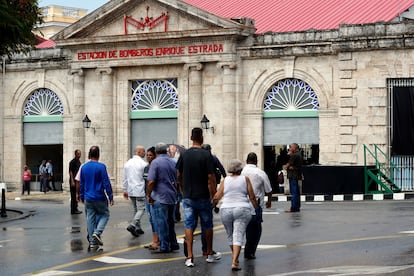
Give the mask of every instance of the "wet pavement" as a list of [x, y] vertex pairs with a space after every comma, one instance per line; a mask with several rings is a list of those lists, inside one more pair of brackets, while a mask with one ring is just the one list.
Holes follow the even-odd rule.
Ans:
[[[219, 215], [215, 215], [214, 249], [223, 253], [222, 259], [212, 264], [206, 263], [201, 254], [200, 236], [196, 234], [194, 246], [196, 255], [194, 268], [185, 267], [183, 253], [153, 254], [143, 247], [152, 240], [147, 215], [143, 219], [143, 227], [145, 234], [137, 238], [130, 235], [126, 228], [132, 216], [132, 208], [129, 202], [120, 196], [115, 197], [115, 205], [110, 208], [111, 216], [103, 237], [104, 245], [101, 251], [88, 252], [84, 215], [70, 215], [69, 194], [60, 192], [45, 195], [17, 196], [8, 194], [7, 209], [20, 211], [27, 216], [12, 220], [0, 218], [0, 275], [113, 275], [311, 275], [414, 275], [414, 200], [355, 201], [343, 202], [302, 202], [302, 211], [298, 213], [285, 213], [284, 210], [289, 208], [289, 202], [273, 202], [272, 208], [265, 210], [262, 239], [255, 260], [245, 260], [242, 255], [240, 259], [241, 272], [231, 272], [231, 253], [227, 244], [225, 232], [221, 224]], [[179, 240], [184, 236], [183, 222], [178, 222], [175, 227]], [[13, 200], [18, 196], [21, 200]]]

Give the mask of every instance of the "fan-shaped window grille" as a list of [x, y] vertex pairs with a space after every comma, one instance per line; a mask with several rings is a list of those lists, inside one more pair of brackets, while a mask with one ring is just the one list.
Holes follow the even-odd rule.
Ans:
[[319, 110], [319, 103], [316, 95], [312, 88], [306, 83], [300, 80], [296, 79], [285, 79], [278, 82], [270, 89], [264, 102], [264, 111], [277, 110]]
[[132, 104], [131, 109], [132, 111], [151, 110], [174, 109], [178, 109], [177, 81], [175, 78], [171, 80], [137, 80], [132, 82]]
[[63, 115], [64, 109], [62, 103], [57, 95], [52, 91], [46, 88], [42, 88], [37, 90], [33, 92], [27, 101], [24, 110], [24, 116], [42, 116], [59, 115]]

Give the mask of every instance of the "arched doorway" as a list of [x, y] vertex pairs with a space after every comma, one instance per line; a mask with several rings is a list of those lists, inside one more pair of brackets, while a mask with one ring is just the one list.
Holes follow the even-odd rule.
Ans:
[[319, 104], [316, 94], [312, 88], [305, 82], [301, 80], [292, 78], [293, 79], [283, 79], [274, 84], [267, 92], [263, 105], [263, 122], [264, 168], [266, 172], [271, 180], [274, 190], [278, 190], [277, 173], [287, 161], [287, 148], [290, 143], [298, 143], [301, 148], [305, 164], [315, 164], [319, 163], [319, 120], [318, 116]]
[[53, 176], [50, 184], [55, 186], [57, 190], [62, 190], [63, 174], [63, 123], [62, 116], [64, 112], [62, 103], [58, 96], [52, 90], [45, 88], [41, 88], [32, 92], [26, 101], [23, 113], [23, 138], [24, 154], [25, 160], [23, 161], [31, 170], [33, 175], [31, 185], [33, 190], [39, 190], [40, 186], [38, 177], [39, 167], [43, 160], [50, 160], [53, 167]]

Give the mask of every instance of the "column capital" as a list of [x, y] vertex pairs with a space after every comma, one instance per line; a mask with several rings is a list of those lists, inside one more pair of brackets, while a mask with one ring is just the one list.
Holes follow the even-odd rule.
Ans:
[[203, 65], [200, 63], [185, 63], [183, 68], [185, 69], [183, 70], [189, 71], [187, 70], [199, 71], [203, 69]]
[[81, 68], [77, 69], [71, 69], [70, 72], [71, 75], [75, 75], [81, 77], [79, 76], [84, 76], [84, 70]]
[[237, 67], [237, 63], [235, 62], [231, 62], [232, 61], [228, 62], [218, 62], [216, 66], [217, 66], [218, 69], [226, 68], [229, 69], [236, 69]]
[[103, 67], [99, 68], [96, 68], [95, 71], [96, 74], [99, 75], [101, 74], [112, 75], [113, 71], [113, 69], [109, 67]]

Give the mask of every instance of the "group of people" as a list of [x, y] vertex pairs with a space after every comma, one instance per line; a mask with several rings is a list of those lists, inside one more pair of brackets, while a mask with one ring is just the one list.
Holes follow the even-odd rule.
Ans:
[[[41, 164], [39, 167], [39, 169], [40, 191], [45, 193], [50, 190], [57, 191], [57, 189], [55, 186], [53, 171], [53, 167], [52, 160], [42, 160]], [[30, 194], [30, 182], [32, 177], [32, 173], [28, 166], [24, 165], [23, 169], [22, 184], [23, 182], [22, 189], [22, 194], [23, 196], [26, 191], [29, 196]]]
[[42, 160], [41, 164], [39, 167], [40, 188], [41, 192], [45, 193], [50, 190], [57, 191], [57, 190], [55, 186], [53, 175], [53, 167], [52, 162], [51, 160], [45, 161], [47, 160]]
[[[191, 132], [192, 146], [179, 156], [178, 160], [170, 157], [167, 143], [160, 143], [146, 150], [143, 146], [137, 146], [134, 151], [134, 156], [125, 163], [123, 178], [123, 195], [132, 202], [134, 215], [127, 229], [135, 238], [144, 233], [141, 226], [141, 219], [146, 209], [149, 216], [153, 239], [152, 243], [146, 246], [153, 253], [168, 253], [179, 249], [175, 229], [175, 218], [177, 209], [178, 195], [181, 194], [185, 233], [184, 251], [186, 256], [185, 266], [194, 267], [193, 239], [196, 228], [200, 220], [203, 254], [207, 262], [211, 263], [221, 258], [221, 253], [213, 251], [213, 209], [219, 207], [221, 219], [227, 234], [227, 241], [233, 254], [231, 268], [234, 272], [240, 270], [239, 261], [242, 246], [245, 240], [244, 258], [255, 259], [255, 255], [262, 233], [262, 209], [271, 207], [272, 189], [269, 179], [265, 172], [257, 167], [257, 156], [254, 152], [248, 153], [244, 167], [240, 160], [231, 160], [226, 171], [231, 175], [226, 175], [222, 165], [210, 152], [211, 147], [203, 145], [203, 132], [201, 128], [193, 128]], [[105, 164], [99, 162], [99, 147], [92, 146], [89, 153], [89, 161], [81, 166], [79, 161], [80, 151], [75, 151], [75, 157], [70, 166], [71, 188], [74, 187], [74, 195], [78, 195], [71, 205], [72, 214], [81, 213], [77, 208], [77, 199], [85, 203], [90, 249], [103, 244], [101, 236], [109, 217], [108, 205], [114, 205], [112, 190]], [[300, 200], [298, 184], [301, 162], [298, 144], [290, 145], [291, 157], [286, 167], [291, 185], [292, 199], [292, 206], [289, 212], [300, 212]], [[221, 176], [225, 177], [221, 181], [217, 181]], [[75, 184], [77, 179], [81, 185]]]

